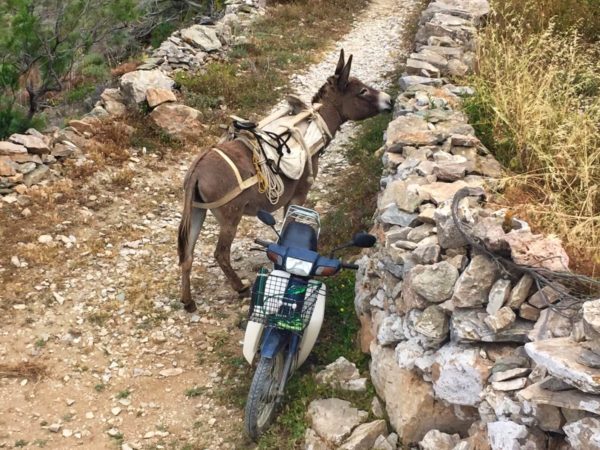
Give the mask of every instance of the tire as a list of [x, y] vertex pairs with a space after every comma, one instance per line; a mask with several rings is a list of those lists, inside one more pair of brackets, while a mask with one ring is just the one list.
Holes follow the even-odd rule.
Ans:
[[277, 401], [277, 393], [283, 373], [284, 363], [283, 351], [279, 351], [274, 358], [261, 357], [256, 369], [249, 392], [245, 412], [245, 429], [247, 434], [253, 441], [257, 441], [260, 436], [271, 424], [275, 416]]

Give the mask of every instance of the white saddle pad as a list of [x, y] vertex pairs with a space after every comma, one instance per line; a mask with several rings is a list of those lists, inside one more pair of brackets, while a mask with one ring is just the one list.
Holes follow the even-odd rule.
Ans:
[[[307, 153], [299, 142], [292, 136], [288, 141], [289, 152], [284, 150], [279, 166], [282, 173], [287, 177], [294, 180], [298, 180], [303, 175], [306, 165], [308, 157]], [[307, 120], [295, 125], [303, 135], [306, 144], [309, 149], [323, 137], [316, 123]], [[265, 126], [263, 130], [279, 134], [285, 133], [288, 129], [283, 125], [290, 120], [288, 117], [284, 117]], [[277, 151], [269, 146], [265, 146], [265, 150], [267, 157], [273, 161], [277, 162], [279, 158]]]

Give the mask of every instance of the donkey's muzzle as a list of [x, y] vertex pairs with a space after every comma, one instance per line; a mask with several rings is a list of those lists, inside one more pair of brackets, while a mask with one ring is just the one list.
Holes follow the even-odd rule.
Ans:
[[380, 92], [379, 95], [379, 108], [380, 112], [389, 111], [393, 110], [393, 102], [391, 96], [384, 92]]

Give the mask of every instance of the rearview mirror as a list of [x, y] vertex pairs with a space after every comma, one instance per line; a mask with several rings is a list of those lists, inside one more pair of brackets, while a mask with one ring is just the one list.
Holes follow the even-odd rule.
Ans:
[[354, 235], [352, 245], [356, 247], [365, 248], [370, 248], [374, 246], [376, 242], [376, 237], [372, 235], [367, 233], [362, 232]]
[[276, 221], [272, 214], [264, 210], [259, 210], [257, 214], [258, 219], [263, 223], [271, 227], [273, 227], [276, 223]]

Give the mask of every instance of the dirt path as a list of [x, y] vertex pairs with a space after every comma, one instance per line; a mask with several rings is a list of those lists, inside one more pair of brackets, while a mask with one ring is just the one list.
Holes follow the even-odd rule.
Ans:
[[[95, 448], [242, 448], [248, 445], [241, 436], [245, 392], [236, 392], [236, 386], [247, 384], [248, 371], [230, 370], [244, 364], [239, 343], [243, 336], [238, 324], [247, 309], [234, 297], [212, 257], [217, 230], [213, 219], [209, 217], [198, 246], [192, 283], [199, 313], [190, 316], [181, 310], [178, 300], [179, 283], [175, 239], [179, 218], [181, 181], [192, 154], [177, 167], [148, 156], [131, 159], [128, 164], [136, 175], [129, 190], [114, 198], [110, 192], [90, 190], [76, 222], [85, 222], [85, 226], [72, 226], [73, 218], [61, 217], [49, 243], [31, 242], [21, 246], [20, 261], [38, 261], [37, 265], [15, 269], [4, 254], [0, 270], [9, 271], [17, 286], [27, 286], [23, 295], [9, 306], [0, 331], [0, 363], [26, 370], [28, 362], [46, 366], [46, 376], [37, 381], [28, 377], [0, 378], [0, 447]], [[364, 81], [380, 87], [387, 71], [402, 57], [404, 20], [416, 6], [416, 0], [375, 0], [359, 18], [352, 31], [316, 65], [293, 79], [293, 86], [301, 96], [308, 99], [334, 70], [339, 47], [354, 55], [353, 73]], [[321, 213], [328, 210], [327, 193], [333, 191], [347, 164], [340, 149], [355, 129], [347, 124], [326, 153], [312, 197]], [[247, 252], [254, 236], [269, 236], [269, 231], [250, 218], [244, 220], [233, 249], [233, 262], [248, 279], [265, 260], [262, 255]]]

